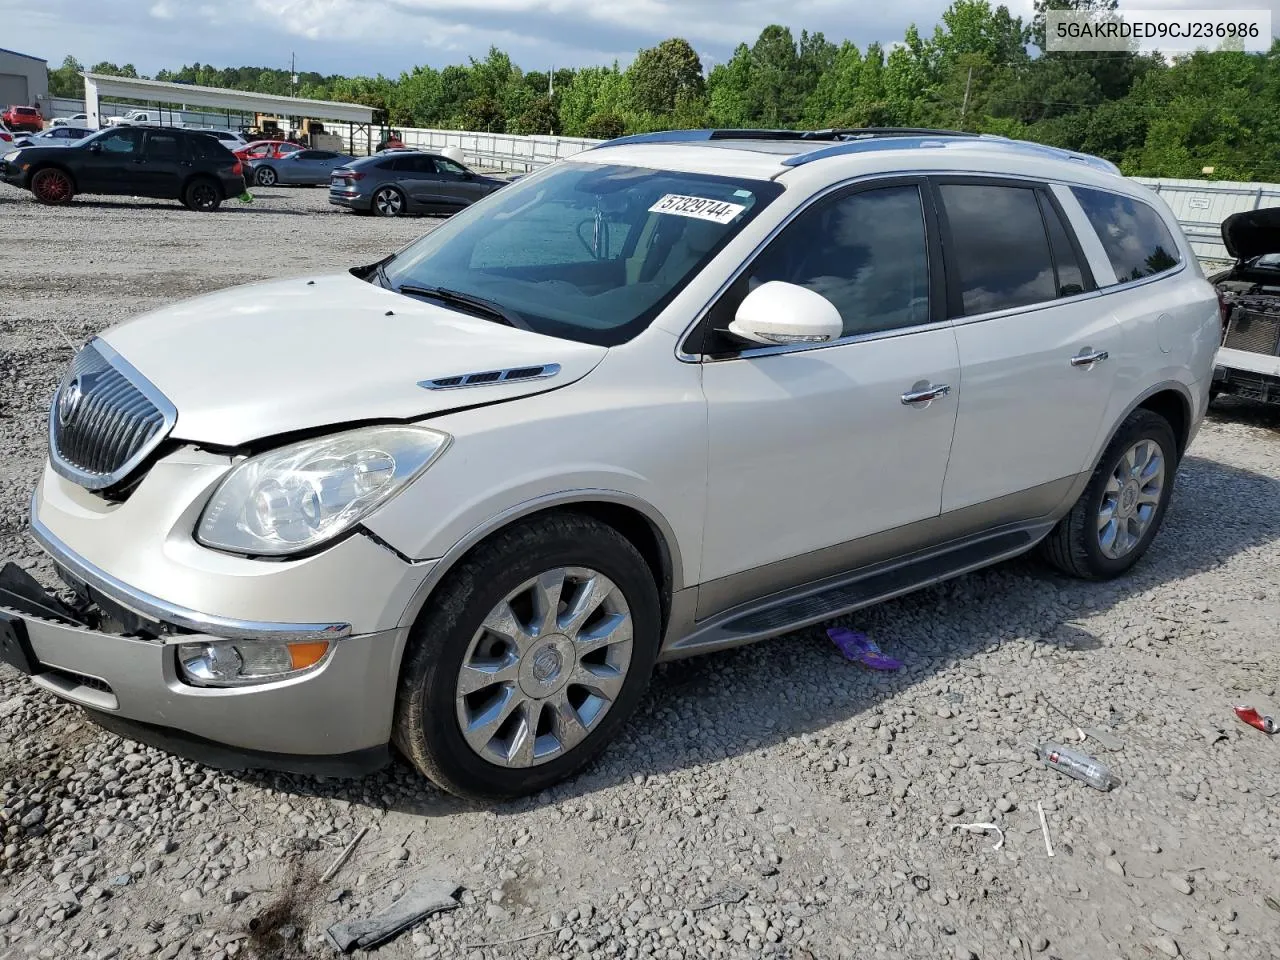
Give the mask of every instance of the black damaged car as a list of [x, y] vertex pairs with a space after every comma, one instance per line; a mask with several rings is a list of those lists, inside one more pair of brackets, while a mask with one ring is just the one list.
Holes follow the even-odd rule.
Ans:
[[242, 163], [215, 138], [199, 131], [165, 127], [133, 127], [110, 127], [72, 145], [53, 147], [32, 146], [3, 153], [0, 176], [8, 184], [30, 190], [38, 201], [48, 204], [64, 204], [78, 194], [123, 195], [177, 200], [195, 211], [215, 211], [224, 200], [245, 192]]

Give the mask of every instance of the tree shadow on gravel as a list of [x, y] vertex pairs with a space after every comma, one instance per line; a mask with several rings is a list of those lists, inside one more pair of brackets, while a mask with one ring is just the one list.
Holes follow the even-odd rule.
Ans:
[[[302, 795], [346, 800], [428, 818], [484, 808], [500, 815], [522, 812], [552, 802], [594, 794], [641, 775], [660, 774], [738, 756], [869, 713], [904, 690], [929, 682], [936, 674], [1020, 636], [1051, 646], [1061, 654], [1085, 656], [1104, 645], [1077, 621], [1111, 611], [1120, 601], [1219, 566], [1237, 554], [1280, 541], [1280, 480], [1192, 455], [1180, 467], [1174, 500], [1150, 552], [1127, 576], [1110, 582], [1086, 582], [1064, 577], [1029, 555], [775, 639], [745, 647], [660, 665], [639, 711], [603, 756], [577, 777], [535, 797], [509, 803], [480, 805], [457, 800], [434, 788], [398, 757], [389, 768], [357, 782], [262, 774], [243, 774], [247, 781]], [[841, 659], [824, 630], [835, 622], [863, 629], [906, 666], [897, 673], [876, 673]], [[1251, 512], [1223, 509], [1223, 504], [1256, 504]]]

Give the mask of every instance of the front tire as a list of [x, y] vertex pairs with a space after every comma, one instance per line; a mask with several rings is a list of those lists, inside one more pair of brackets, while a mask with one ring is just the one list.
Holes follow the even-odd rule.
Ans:
[[1083, 579], [1099, 580], [1110, 579], [1125, 573], [1143, 557], [1159, 529], [1171, 498], [1178, 457], [1176, 437], [1168, 421], [1154, 412], [1139, 407], [1125, 420], [1102, 456], [1082, 496], [1041, 545], [1044, 558], [1064, 573]]
[[45, 168], [36, 172], [31, 179], [30, 188], [34, 197], [41, 203], [49, 205], [56, 205], [69, 202], [75, 194], [74, 184], [69, 174], [57, 168]]
[[258, 169], [255, 176], [256, 184], [263, 187], [271, 187], [276, 185], [278, 181], [278, 177], [273, 168], [266, 166]]
[[634, 711], [648, 683], [659, 647], [661, 617], [658, 593], [651, 571], [634, 546], [612, 527], [576, 513], [559, 513], [516, 524], [483, 544], [449, 573], [412, 631], [401, 670], [393, 737], [395, 744], [419, 771], [450, 793], [470, 799], [503, 799], [538, 792], [573, 774], [600, 753]]

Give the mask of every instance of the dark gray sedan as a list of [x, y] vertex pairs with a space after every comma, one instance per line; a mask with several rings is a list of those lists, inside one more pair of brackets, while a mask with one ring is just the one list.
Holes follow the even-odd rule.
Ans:
[[330, 203], [382, 216], [399, 216], [407, 213], [452, 214], [506, 185], [508, 181], [478, 174], [446, 157], [418, 151], [396, 150], [361, 159], [334, 171], [330, 183]]
[[249, 161], [246, 165], [246, 182], [265, 187], [280, 185], [321, 185], [329, 183], [334, 170], [355, 160], [352, 156], [331, 151], [308, 149], [301, 149], [280, 158], [266, 158]]

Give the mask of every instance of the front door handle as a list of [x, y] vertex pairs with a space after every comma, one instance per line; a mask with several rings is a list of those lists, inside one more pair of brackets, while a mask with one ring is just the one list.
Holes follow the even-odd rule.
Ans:
[[1104, 350], [1089, 352], [1083, 352], [1071, 358], [1070, 364], [1075, 367], [1090, 367], [1109, 358], [1109, 353]]
[[901, 402], [905, 405], [927, 405], [932, 401], [949, 395], [951, 387], [946, 384], [936, 385], [922, 381], [901, 396]]

